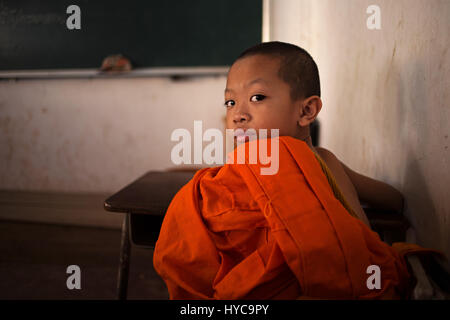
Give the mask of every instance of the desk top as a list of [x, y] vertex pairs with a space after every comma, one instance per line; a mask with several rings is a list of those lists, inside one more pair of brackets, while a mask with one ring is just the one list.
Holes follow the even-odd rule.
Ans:
[[145, 174], [119, 191], [108, 198], [104, 203], [105, 210], [115, 212], [143, 214], [158, 215], [164, 215], [173, 197], [193, 176], [195, 172], [189, 171], [166, 171], [162, 172], [150, 171]]
[[[106, 211], [150, 215], [157, 216], [164, 216], [171, 201], [175, 195], [193, 176], [196, 171], [166, 171], [162, 172], [150, 171], [145, 174], [107, 199], [104, 203], [104, 207]], [[380, 228], [397, 229], [401, 229], [406, 230], [409, 226], [408, 220], [401, 214], [386, 211], [367, 207], [363, 207], [371, 224], [374, 229]]]

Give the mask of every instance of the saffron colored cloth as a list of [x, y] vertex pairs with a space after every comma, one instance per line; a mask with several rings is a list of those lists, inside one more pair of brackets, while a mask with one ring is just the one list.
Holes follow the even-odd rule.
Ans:
[[[389, 299], [407, 298], [411, 289], [411, 276], [399, 250], [407, 247], [410, 253], [416, 249], [409, 246], [400, 246], [396, 249], [383, 242], [379, 236], [358, 219], [350, 214], [336, 198], [315, 155], [305, 142], [289, 137], [279, 137], [279, 171], [273, 175], [261, 175], [260, 169], [269, 165], [249, 163], [248, 147], [246, 149], [246, 164], [226, 164], [220, 167], [202, 169], [176, 194], [167, 211], [154, 252], [154, 268], [165, 282], [171, 299]], [[378, 265], [381, 273], [381, 288], [377, 289], [367, 285], [368, 278], [372, 275], [366, 271], [370, 265]], [[258, 140], [239, 146], [234, 152], [252, 143]]]

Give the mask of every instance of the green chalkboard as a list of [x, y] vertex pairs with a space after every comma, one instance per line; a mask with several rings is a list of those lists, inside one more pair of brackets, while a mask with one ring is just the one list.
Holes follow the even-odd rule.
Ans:
[[[229, 66], [242, 50], [261, 41], [262, 23], [262, 0], [69, 0], [40, 1], [32, 0], [0, 0], [0, 70], [72, 69], [85, 68], [99, 68], [104, 57], [113, 54], [122, 54], [129, 58], [135, 68], [154, 67]], [[65, 12], [70, 5], [76, 5], [80, 8], [81, 29], [68, 30], [65, 22], [72, 14]]]

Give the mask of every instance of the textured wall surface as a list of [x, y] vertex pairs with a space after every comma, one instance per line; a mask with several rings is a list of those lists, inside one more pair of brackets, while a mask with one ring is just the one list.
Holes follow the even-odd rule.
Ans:
[[115, 192], [149, 170], [161, 170], [172, 167], [170, 152], [175, 143], [170, 140], [171, 132], [177, 128], [185, 128], [192, 131], [194, 120], [203, 120], [203, 128], [223, 128], [223, 118], [225, 111], [223, 104], [223, 92], [226, 81], [225, 76], [193, 78], [175, 82], [167, 78], [52, 80], [0, 81], [0, 189], [77, 192]]
[[[450, 179], [450, 54], [448, 50], [450, 43], [450, 0], [352, 1], [325, 0], [319, 1], [290, 1], [272, 1], [271, 39], [295, 43], [309, 51], [319, 66], [324, 106], [319, 118], [322, 124], [321, 145], [330, 149], [343, 161], [357, 171], [392, 184], [406, 195], [407, 207], [406, 214], [414, 225], [418, 243], [443, 250], [450, 256], [450, 198], [448, 194]], [[377, 4], [381, 10], [381, 30], [369, 30], [365, 24], [370, 15], [366, 13], [367, 6]]]

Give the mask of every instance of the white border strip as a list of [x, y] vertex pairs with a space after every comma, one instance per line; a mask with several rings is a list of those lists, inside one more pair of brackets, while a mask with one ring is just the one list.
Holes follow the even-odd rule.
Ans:
[[0, 79], [31, 79], [54, 78], [132, 78], [136, 77], [185, 76], [218, 76], [227, 75], [229, 67], [223, 66], [219, 66], [217, 67], [181, 67], [177, 68], [173, 67], [147, 68], [137, 69], [127, 72], [121, 72], [109, 73], [101, 72], [96, 69], [72, 69], [50, 70], [18, 70], [0, 71]]
[[272, 1], [270, 0], [263, 0], [263, 4], [262, 23], [262, 42], [267, 42], [271, 41], [271, 27], [270, 29], [271, 23], [271, 13]]

